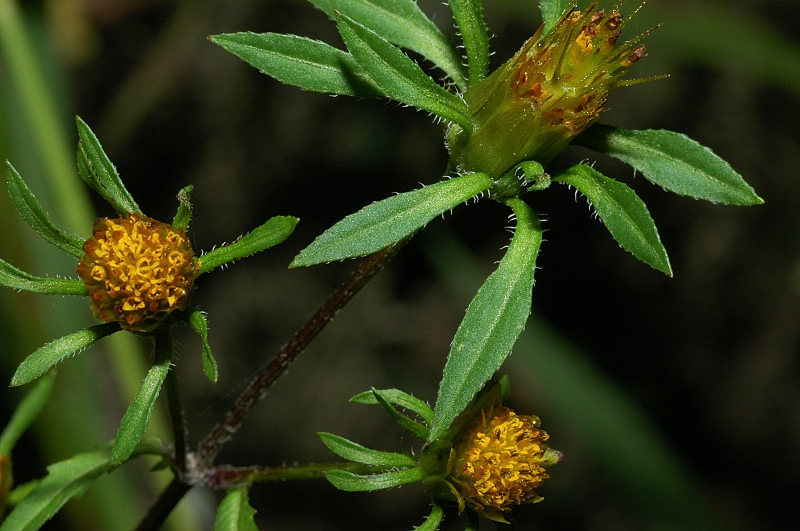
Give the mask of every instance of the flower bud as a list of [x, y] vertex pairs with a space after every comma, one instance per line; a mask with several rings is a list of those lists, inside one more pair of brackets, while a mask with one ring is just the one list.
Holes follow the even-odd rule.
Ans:
[[171, 312], [186, 308], [200, 265], [183, 230], [140, 214], [131, 213], [118, 219], [101, 218], [95, 223], [93, 236], [84, 243], [83, 249], [85, 253], [76, 270], [88, 289], [91, 307], [95, 316], [104, 322], [119, 321], [123, 328], [133, 331], [151, 331]]
[[473, 128], [471, 133], [454, 125], [448, 133], [448, 147], [451, 158], [451, 168], [459, 173], [483, 172], [495, 179], [523, 160], [534, 160], [545, 165], [577, 135], [596, 122], [606, 103], [609, 90], [615, 86], [631, 84], [620, 79], [628, 68], [646, 55], [645, 46], [635, 44], [640, 37], [619, 47], [615, 46], [625, 23], [617, 7], [610, 15], [593, 3], [584, 11], [570, 10], [544, 35], [542, 26], [508, 62], [464, 93], [464, 99], [472, 112]]

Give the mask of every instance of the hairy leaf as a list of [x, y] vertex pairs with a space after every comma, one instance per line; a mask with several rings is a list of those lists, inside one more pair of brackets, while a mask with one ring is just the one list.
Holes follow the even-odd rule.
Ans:
[[233, 243], [219, 247], [201, 256], [200, 274], [204, 273], [235, 260], [247, 257], [281, 243], [289, 237], [300, 219], [290, 216], [276, 216], [238, 239]]
[[402, 428], [423, 440], [426, 440], [429, 434], [429, 428], [414, 420], [402, 414], [384, 397], [380, 391], [373, 389], [373, 393], [378, 403]]
[[426, 519], [420, 526], [416, 527], [416, 531], [437, 531], [444, 516], [444, 509], [440, 506], [434, 503], [430, 513], [426, 518]]
[[208, 341], [208, 327], [207, 320], [203, 312], [197, 308], [191, 308], [188, 312], [186, 319], [190, 326], [200, 337], [202, 345], [202, 359], [203, 369], [206, 376], [211, 382], [216, 382], [218, 378], [218, 368], [217, 363], [212, 353], [210, 345]]
[[343, 219], [319, 236], [307, 247], [300, 252], [292, 263], [291, 267], [306, 266], [366, 255], [382, 249], [412, 235], [434, 218], [490, 188], [493, 182], [486, 174], [475, 173], [450, 179], [416, 190], [396, 195], [369, 205]]
[[359, 444], [337, 435], [325, 432], [319, 432], [318, 435], [322, 441], [332, 452], [341, 457], [350, 461], [361, 463], [369, 465], [391, 467], [413, 467], [416, 463], [414, 459], [410, 456], [400, 453], [380, 451], [367, 448]]
[[219, 505], [217, 511], [213, 529], [215, 531], [257, 531], [257, 527], [254, 519], [256, 511], [250, 504], [248, 494], [248, 488], [243, 487], [230, 489]]
[[36, 293], [51, 294], [74, 295], [87, 295], [88, 291], [83, 281], [79, 279], [53, 278], [47, 277], [37, 277], [23, 271], [0, 259], [0, 285], [13, 289]]
[[486, 76], [488, 71], [490, 53], [489, 36], [483, 16], [482, 9], [482, 0], [449, 0], [449, 5], [464, 43], [469, 69], [469, 78], [470, 85], [474, 85]]
[[350, 402], [362, 404], [377, 404], [379, 403], [375, 393], [377, 391], [387, 402], [407, 409], [415, 413], [429, 425], [432, 421], [433, 417], [433, 409], [427, 404], [421, 400], [409, 394], [397, 389], [390, 389], [374, 390], [362, 392], [350, 398]]
[[331, 470], [325, 474], [326, 479], [338, 489], [350, 492], [356, 492], [371, 491], [391, 488], [411, 483], [420, 482], [423, 478], [423, 472], [417, 467], [371, 475], [359, 475], [343, 470]]

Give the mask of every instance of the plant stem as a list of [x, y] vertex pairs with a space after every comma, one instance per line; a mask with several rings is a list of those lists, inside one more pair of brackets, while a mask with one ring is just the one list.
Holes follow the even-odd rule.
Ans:
[[176, 476], [171, 482], [161, 493], [155, 504], [151, 508], [136, 528], [137, 531], [153, 531], [161, 528], [162, 524], [185, 494], [191, 489], [191, 485], [188, 485]]
[[264, 397], [268, 389], [306, 347], [324, 328], [338, 312], [381, 268], [407, 242], [407, 238], [367, 257], [338, 289], [327, 299], [319, 309], [267, 365], [261, 373], [254, 379], [232, 407], [199, 445], [195, 458], [198, 464], [208, 466], [241, 425], [244, 419], [260, 399]]
[[203, 478], [204, 486], [216, 489], [222, 489], [245, 486], [258, 482], [311, 479], [318, 479], [324, 477], [326, 472], [333, 470], [343, 470], [359, 474], [365, 474], [385, 471], [387, 469], [353, 462], [334, 462], [327, 463], [267, 467], [261, 466], [242, 467], [222, 466], [207, 469]]
[[179, 470], [184, 470], [186, 466], [187, 436], [187, 430], [180, 388], [176, 371], [171, 370], [167, 375], [165, 383], [169, 414], [172, 425], [174, 437], [174, 466]]

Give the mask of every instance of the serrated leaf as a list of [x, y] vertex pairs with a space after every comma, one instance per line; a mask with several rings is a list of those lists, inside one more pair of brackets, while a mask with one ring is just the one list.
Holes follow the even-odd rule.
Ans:
[[254, 518], [257, 511], [250, 504], [248, 497], [248, 488], [243, 487], [230, 489], [219, 505], [217, 511], [213, 529], [215, 531], [258, 531]]
[[350, 492], [358, 492], [371, 491], [385, 489], [422, 481], [424, 475], [420, 468], [414, 467], [383, 473], [371, 475], [359, 475], [343, 470], [333, 470], [326, 472], [325, 478], [338, 489]]
[[444, 119], [457, 124], [467, 131], [471, 131], [471, 113], [463, 99], [447, 90], [430, 77], [407, 55], [381, 36], [344, 15], [339, 14], [336, 19], [341, 36], [355, 59], [385, 95], [399, 102], [434, 114]]
[[575, 0], [538, 0], [544, 26], [543, 34], [548, 32], [554, 26], [567, 10], [571, 8], [576, 4]]
[[415, 531], [437, 531], [444, 516], [444, 509], [440, 506], [434, 503], [430, 513], [426, 518], [426, 520], [419, 526], [415, 528]]
[[490, 55], [489, 36], [483, 16], [482, 9], [482, 0], [449, 0], [449, 4], [463, 41], [468, 61], [470, 85], [474, 85], [487, 75]]
[[380, 451], [367, 448], [359, 444], [337, 435], [325, 432], [319, 432], [318, 435], [322, 441], [332, 452], [341, 457], [350, 461], [369, 465], [391, 467], [413, 467], [416, 463], [414, 459], [410, 456], [400, 453]]
[[114, 165], [104, 151], [99, 141], [92, 130], [80, 117], [76, 117], [79, 139], [77, 153], [79, 173], [86, 183], [97, 192], [120, 214], [129, 213], [142, 213], [138, 205], [125, 187]]
[[119, 324], [114, 322], [95, 325], [80, 331], [69, 334], [53, 341], [41, 347], [31, 354], [18, 366], [11, 380], [11, 386], [17, 386], [25, 384], [39, 377], [65, 358], [75, 354], [85, 349], [101, 338], [120, 330]]
[[299, 36], [271, 33], [241, 32], [211, 36], [209, 40], [256, 68], [261, 72], [283, 83], [313, 91], [332, 94], [365, 97], [384, 95], [376, 86], [354, 58], [348, 53], [322, 42]]
[[[409, 394], [397, 389], [383, 389], [377, 391], [390, 403], [405, 408], [415, 413], [429, 425], [432, 421], [433, 417], [433, 409], [425, 402]], [[374, 390], [370, 390], [358, 394], [350, 398], [350, 402], [370, 405], [378, 403]]]
[[326, 231], [299, 253], [292, 263], [291, 267], [306, 266], [366, 255], [382, 249], [412, 235], [437, 216], [467, 200], [489, 189], [493, 181], [485, 174], [476, 173], [450, 179], [416, 190], [396, 195], [369, 205], [343, 219]]
[[78, 279], [40, 277], [35, 276], [25, 272], [0, 259], [0, 285], [13, 289], [36, 293], [49, 294], [74, 295], [87, 295], [88, 291], [83, 281]]
[[212, 353], [210, 345], [208, 341], [208, 326], [206, 318], [203, 312], [194, 306], [188, 312], [186, 319], [191, 328], [199, 335], [202, 345], [202, 359], [203, 369], [206, 376], [211, 382], [216, 382], [218, 378], [218, 368], [217, 363]]
[[515, 231], [508, 249], [497, 268], [481, 287], [467, 308], [465, 316], [454, 337], [440, 384], [429, 440], [434, 440], [442, 435], [499, 368], [508, 356], [518, 336], [524, 328], [531, 309], [535, 264], [542, 239], [542, 230], [535, 212], [520, 199], [511, 199], [506, 202], [512, 207], [517, 220]]
[[589, 166], [580, 164], [572, 166], [553, 177], [553, 181], [564, 183], [577, 189], [590, 201], [601, 220], [614, 238], [622, 248], [630, 252], [637, 258], [659, 271], [672, 277], [672, 270], [666, 250], [663, 245], [654, 222], [645, 204], [632, 189], [625, 184], [605, 176]]
[[32, 531], [40, 528], [57, 513], [64, 504], [72, 498], [83, 494], [97, 478], [111, 469], [108, 449], [104, 447], [93, 451], [75, 455], [70, 458], [47, 467], [48, 473], [24, 499], [17, 505], [0, 526], [0, 531]]
[[421, 10], [415, 0], [308, 0], [334, 19], [336, 10], [380, 35], [389, 42], [420, 54], [443, 70], [456, 84], [462, 90], [466, 90], [466, 81], [461, 57], [451, 42]]
[[299, 220], [298, 218], [289, 216], [276, 216], [238, 239], [233, 243], [219, 247], [201, 256], [200, 275], [227, 263], [250, 256], [274, 246], [284, 241], [291, 235]]
[[667, 130], [627, 130], [605, 125], [595, 125], [575, 140], [580, 144], [623, 161], [642, 173], [646, 179], [659, 186], [674, 193], [717, 203], [746, 206], [763, 203], [763, 201], [735, 170], [724, 160], [705, 147], [685, 135]]
[[161, 335], [156, 335], [155, 361], [149, 370], [136, 396], [126, 411], [121, 421], [111, 452], [111, 462], [114, 467], [121, 464], [131, 456], [144, 435], [156, 400], [172, 364], [172, 340], [170, 334], [165, 333]]
[[79, 258], [83, 257], [83, 241], [58, 228], [52, 221], [35, 196], [10, 162], [6, 161], [6, 174], [8, 191], [12, 204], [24, 221], [45, 240], [66, 252]]
[[402, 414], [384, 397], [380, 391], [373, 389], [373, 393], [377, 401], [383, 408], [402, 428], [423, 440], [427, 439], [429, 432], [429, 428], [414, 420]]
[[15, 408], [13, 413], [0, 434], [0, 455], [11, 455], [13, 448], [21, 436], [34, 421], [49, 398], [55, 379], [55, 371], [50, 371], [35, 384]]

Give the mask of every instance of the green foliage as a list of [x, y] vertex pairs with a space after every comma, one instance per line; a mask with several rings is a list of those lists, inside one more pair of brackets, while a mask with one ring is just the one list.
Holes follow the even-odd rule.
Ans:
[[348, 471], [340, 470], [332, 470], [326, 473], [325, 478], [338, 489], [349, 492], [361, 492], [387, 489], [412, 483], [416, 483], [422, 480], [422, 472], [419, 468], [415, 467], [388, 472], [368, 475], [359, 475]]
[[488, 71], [490, 52], [488, 32], [483, 18], [482, 5], [482, 0], [450, 0], [449, 5], [463, 40], [469, 71], [470, 85], [474, 85], [486, 76]]
[[87, 295], [87, 290], [83, 281], [79, 279], [53, 278], [47, 277], [38, 277], [25, 272], [0, 259], [0, 285], [13, 289], [35, 293], [50, 294], [73, 295]]
[[208, 341], [208, 325], [204, 313], [197, 308], [189, 308], [186, 319], [189, 325], [200, 337], [202, 344], [202, 351], [201, 355], [204, 373], [211, 382], [216, 382], [218, 378], [218, 368], [217, 363], [212, 353], [210, 345]]
[[248, 488], [244, 487], [230, 489], [219, 505], [214, 523], [214, 531], [257, 531], [257, 527], [254, 519], [256, 512], [249, 502], [248, 492]]
[[385, 402], [408, 409], [418, 415], [426, 424], [430, 425], [432, 421], [434, 413], [432, 408], [426, 403], [419, 399], [409, 394], [397, 389], [374, 390], [363, 392], [351, 397], [350, 401], [354, 403], [365, 404], [379, 404], [378, 396], [381, 396]]
[[539, 6], [542, 13], [542, 17], [544, 25], [544, 31], [545, 33], [550, 30], [566, 11], [572, 7], [575, 3], [575, 0], [539, 0]]
[[202, 255], [201, 259], [200, 274], [205, 273], [223, 265], [252, 255], [274, 246], [284, 241], [291, 235], [299, 220], [290, 216], [275, 216], [255, 229], [241, 237], [232, 243], [218, 247]]
[[55, 378], [55, 371], [51, 371], [37, 382], [24, 397], [17, 406], [8, 422], [0, 433], [0, 455], [9, 456], [20, 437], [34, 421], [50, 396]]
[[387, 452], [370, 449], [351, 441], [337, 435], [325, 432], [319, 432], [318, 434], [323, 443], [333, 452], [337, 455], [347, 460], [368, 465], [390, 468], [393, 467], [412, 467], [416, 464], [413, 458], [404, 454], [392, 452]]

